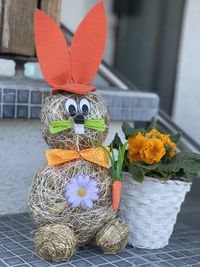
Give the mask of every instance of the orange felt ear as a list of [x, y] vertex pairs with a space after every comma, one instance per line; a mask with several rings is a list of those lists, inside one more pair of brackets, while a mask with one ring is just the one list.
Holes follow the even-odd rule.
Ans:
[[35, 12], [34, 28], [35, 34], [35, 38], [36, 50], [39, 62], [44, 78], [49, 85], [53, 87], [59, 87], [59, 85], [63, 85], [69, 82], [71, 78], [71, 70], [68, 46], [62, 32], [56, 23], [47, 15], [38, 9]]
[[101, 62], [105, 46], [106, 36], [106, 16], [103, 2], [101, 1], [93, 7], [82, 21], [79, 26], [76, 32], [72, 41], [71, 49], [70, 53], [72, 72], [72, 78], [75, 83], [85, 84], [89, 84], [92, 80], [97, 72], [100, 62]]

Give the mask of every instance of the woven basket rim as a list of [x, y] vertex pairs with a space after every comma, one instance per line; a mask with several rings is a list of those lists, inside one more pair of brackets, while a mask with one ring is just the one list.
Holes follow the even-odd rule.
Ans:
[[[161, 180], [161, 179], [148, 176], [145, 176], [144, 179], [144, 181], [151, 181], [155, 183], [163, 184], [174, 185], [187, 186], [191, 186], [192, 182], [189, 182], [177, 180], [170, 180], [164, 181], [166, 180]], [[133, 179], [134, 182], [140, 184], [140, 183], [136, 181], [132, 178], [130, 173], [128, 172], [124, 172], [122, 173], [128, 176], [132, 179]]]

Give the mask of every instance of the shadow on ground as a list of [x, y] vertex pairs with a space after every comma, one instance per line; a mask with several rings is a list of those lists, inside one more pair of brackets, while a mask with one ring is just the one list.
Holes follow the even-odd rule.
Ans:
[[193, 228], [200, 229], [200, 177], [199, 177], [195, 179], [192, 185], [191, 190], [187, 195], [185, 201], [182, 206], [180, 214], [178, 216], [178, 222], [192, 226]]

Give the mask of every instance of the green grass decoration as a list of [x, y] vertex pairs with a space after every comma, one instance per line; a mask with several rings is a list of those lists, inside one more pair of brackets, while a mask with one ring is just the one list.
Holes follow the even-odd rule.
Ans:
[[100, 132], [104, 132], [106, 127], [105, 122], [106, 121], [102, 118], [98, 118], [100, 119], [95, 119], [85, 120], [84, 125], [87, 128], [99, 131]]
[[110, 151], [107, 150], [106, 147], [103, 146], [99, 144], [100, 148], [101, 146], [107, 154], [110, 160], [111, 165], [112, 175], [114, 180], [121, 181], [122, 177], [122, 172], [123, 168], [124, 160], [127, 144], [127, 142], [126, 141], [123, 145], [119, 144], [118, 149], [118, 157], [116, 161], [115, 159], [113, 146], [111, 144]]
[[65, 120], [61, 121], [51, 121], [50, 124], [50, 133], [53, 134], [61, 132], [70, 128], [74, 127], [74, 122], [71, 120]]
[[[74, 127], [74, 121], [72, 120], [63, 120], [59, 121], [51, 121], [50, 124], [50, 132], [51, 134], [55, 134], [63, 131]], [[100, 132], [104, 132], [106, 128], [105, 120], [102, 118], [97, 118], [99, 119], [95, 119], [85, 120], [84, 125], [84, 127], [95, 130]]]

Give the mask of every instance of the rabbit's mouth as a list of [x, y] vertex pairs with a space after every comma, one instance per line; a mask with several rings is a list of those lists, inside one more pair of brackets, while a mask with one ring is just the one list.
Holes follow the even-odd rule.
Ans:
[[82, 124], [76, 124], [75, 122], [74, 127], [75, 134], [84, 134], [85, 133], [85, 129], [84, 124], [80, 123]]
[[75, 134], [84, 134], [85, 132], [84, 122], [85, 122], [84, 116], [82, 114], [78, 114], [73, 118], [74, 122], [74, 128]]

